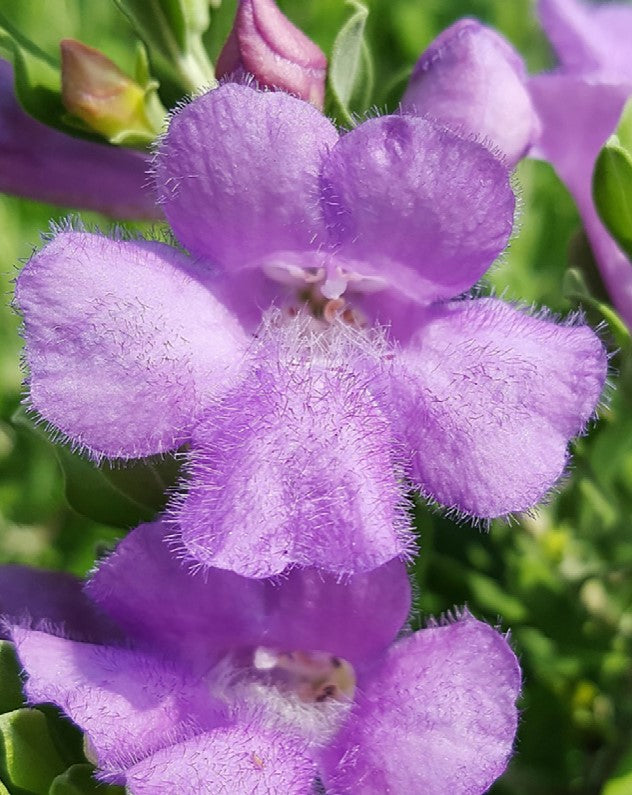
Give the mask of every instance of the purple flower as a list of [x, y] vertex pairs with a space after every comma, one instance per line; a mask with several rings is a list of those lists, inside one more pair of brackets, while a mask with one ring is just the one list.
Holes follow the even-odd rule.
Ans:
[[219, 56], [216, 67], [216, 73], [219, 78], [239, 72], [253, 75], [261, 86], [280, 88], [322, 109], [324, 103], [327, 60], [320, 48], [289, 20], [279, 9], [274, 0], [240, 0], [233, 28]]
[[561, 63], [553, 73], [535, 76], [530, 81], [530, 91], [542, 122], [542, 134], [533, 153], [551, 162], [575, 199], [604, 281], [615, 305], [628, 325], [632, 327], [632, 266], [600, 221], [592, 199], [592, 174], [598, 153], [615, 128], [627, 98], [632, 96], [632, 51], [629, 46], [632, 35], [632, 6], [622, 3], [592, 4], [569, 0], [539, 0], [540, 19]]
[[164, 544], [165, 527], [158, 523], [138, 527], [99, 568], [86, 587], [89, 597], [127, 632], [127, 640], [118, 645], [91, 644], [15, 625], [11, 632], [27, 676], [25, 691], [30, 702], [53, 702], [87, 733], [87, 746], [103, 778], [123, 783], [133, 795], [156, 793], [308, 793], [317, 775], [330, 793], [483, 793], [507, 766], [516, 729], [521, 669], [504, 636], [464, 612], [456, 619], [396, 639], [410, 608], [410, 585], [399, 560], [343, 583], [312, 569], [294, 570], [280, 582], [252, 580], [211, 568], [204, 577], [188, 574]]
[[539, 124], [527, 88], [527, 76], [523, 60], [509, 42], [495, 31], [472, 19], [461, 19], [445, 30], [420, 57], [402, 100], [402, 110], [430, 116], [465, 136], [473, 135], [505, 158], [508, 165], [513, 166], [522, 158], [538, 136]]
[[62, 231], [30, 261], [18, 279], [16, 300], [24, 316], [31, 405], [59, 431], [94, 457], [135, 458], [190, 445], [187, 491], [171, 503], [170, 518], [183, 546], [202, 563], [257, 577], [271, 576], [296, 563], [349, 574], [374, 568], [409, 550], [412, 537], [404, 503], [408, 482], [448, 508], [483, 519], [528, 509], [545, 496], [566, 468], [568, 439], [582, 431], [602, 393], [607, 354], [587, 326], [554, 323], [493, 298], [447, 300], [470, 288], [503, 249], [511, 231], [514, 203], [506, 167], [483, 147], [423, 118], [394, 116], [373, 119], [341, 137], [329, 121], [308, 104], [280, 92], [265, 93], [230, 83], [197, 99], [176, 114], [157, 155], [156, 174], [166, 216], [189, 257], [164, 243], [109, 239], [84, 232]]
[[161, 218], [147, 175], [148, 159], [141, 153], [73, 138], [48, 127], [33, 119], [21, 108], [13, 92], [12, 67], [0, 58], [0, 191], [64, 206], [98, 211], [117, 218]]

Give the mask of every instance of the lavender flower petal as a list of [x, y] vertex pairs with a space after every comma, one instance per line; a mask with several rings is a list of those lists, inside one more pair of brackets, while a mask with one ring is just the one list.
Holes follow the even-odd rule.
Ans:
[[237, 269], [259, 264], [272, 254], [282, 258], [282, 252], [302, 252], [311, 249], [322, 230], [318, 177], [323, 158], [339, 137], [333, 125], [312, 106], [281, 92], [259, 92], [241, 85], [227, 84], [206, 94], [183, 108], [172, 118], [169, 130], [157, 156], [156, 174], [165, 213], [178, 239], [195, 254], [204, 256], [228, 269]]
[[12, 67], [0, 58], [0, 191], [64, 206], [98, 211], [117, 218], [155, 219], [163, 216], [156, 203], [148, 174], [149, 158], [141, 153], [73, 138], [37, 122], [22, 109], [14, 96]]
[[402, 100], [402, 109], [406, 112], [432, 117], [464, 136], [472, 136], [504, 156], [510, 165], [514, 165], [525, 153], [537, 135], [539, 125], [526, 86], [526, 71], [522, 59], [509, 42], [493, 30], [471, 19], [463, 19], [455, 23], [443, 32], [422, 55], [416, 66]]
[[[82, 593], [82, 581], [68, 573], [48, 571], [16, 565], [0, 566], [0, 613], [5, 622], [26, 623], [37, 626], [44, 624], [48, 627], [53, 625], [64, 631], [65, 635], [80, 640], [114, 640], [121, 634], [98, 608]], [[0, 623], [0, 638], [6, 636]]]
[[315, 765], [305, 751], [304, 744], [298, 739], [252, 723], [219, 728], [165, 748], [131, 767], [126, 776], [127, 789], [133, 795], [155, 795], [159, 793], [177, 793], [181, 795], [201, 795], [199, 793], [264, 795], [283, 792], [287, 795], [301, 795], [310, 792], [315, 775]]
[[505, 638], [490, 627], [467, 615], [463, 618], [446, 626], [429, 627], [399, 642], [390, 649], [381, 665], [359, 680], [360, 695], [354, 712], [324, 757], [325, 784], [328, 790], [342, 795], [359, 792], [365, 795], [380, 795], [384, 792], [479, 795], [504, 771], [511, 753], [518, 717], [515, 703], [520, 691], [520, 667]]
[[627, 82], [606, 83], [597, 78], [561, 73], [532, 77], [529, 84], [530, 91], [542, 122], [542, 134], [532, 154], [550, 161], [561, 179], [567, 186], [575, 199], [607, 289], [617, 309], [627, 324], [632, 328], [632, 265], [613, 240], [599, 218], [592, 197], [592, 174], [598, 153], [615, 129], [627, 98], [632, 95], [632, 79]]
[[79, 643], [37, 631], [15, 627], [12, 632], [18, 656], [28, 675], [25, 687], [26, 696], [32, 703], [53, 702], [85, 731], [99, 766], [111, 774], [123, 771], [138, 759], [168, 744], [191, 735], [193, 729], [211, 728], [224, 720], [223, 708], [211, 698], [204, 681], [190, 677], [185, 669], [172, 663], [128, 649]]
[[625, 80], [632, 81], [632, 57], [629, 44], [632, 39], [632, 9], [629, 3], [611, 2], [601, 4], [582, 2], [575, 0], [539, 0], [538, 13], [544, 28], [554, 47], [564, 71], [587, 74], [595, 71], [603, 76], [608, 75], [620, 82]]
[[168, 651], [173, 658], [184, 658], [202, 669], [233, 648], [264, 646], [287, 649], [327, 650], [354, 663], [378, 655], [396, 636], [407, 617], [410, 606], [410, 586], [402, 562], [393, 561], [367, 574], [355, 576], [344, 581], [314, 569], [294, 569], [280, 582], [243, 578], [230, 572], [214, 569], [194, 575], [167, 545], [168, 528], [162, 522], [139, 526], [119, 544], [115, 552], [101, 564], [87, 586], [88, 595], [137, 640]]
[[509, 184], [507, 169], [480, 144], [462, 139], [425, 119], [390, 116], [368, 121], [340, 139], [325, 163], [323, 174], [326, 218], [340, 258], [349, 260], [348, 269], [364, 274], [383, 277], [402, 293], [422, 303], [456, 295], [474, 284], [504, 248], [511, 232], [515, 199]]
[[173, 449], [188, 438], [189, 431], [209, 397], [224, 387], [245, 346], [247, 337], [235, 317], [201, 284], [194, 263], [164, 244], [141, 241], [119, 241], [80, 232], [65, 232], [59, 234], [30, 260], [17, 280], [16, 301], [25, 319], [26, 357], [30, 371], [30, 399], [33, 407], [70, 439], [96, 456], [136, 457]]
[[409, 521], [404, 510], [402, 486], [397, 474], [390, 420], [380, 407], [379, 384], [383, 377], [381, 356], [360, 347], [370, 340], [343, 327], [313, 334], [300, 320], [274, 331], [255, 356], [249, 375], [209, 411], [194, 432], [189, 490], [173, 515], [189, 554], [206, 565], [227, 568], [245, 576], [266, 577], [280, 573], [289, 565], [314, 565], [343, 575], [367, 571], [405, 552], [410, 544]]
[[568, 439], [581, 431], [593, 413], [603, 388], [607, 367], [607, 355], [597, 336], [587, 326], [561, 325], [532, 316], [492, 298], [455, 302], [429, 309], [419, 328], [400, 356], [404, 374], [399, 406], [403, 431], [415, 453], [411, 477], [425, 493], [441, 503], [477, 517], [487, 518], [528, 509], [542, 499], [562, 474], [566, 464]]

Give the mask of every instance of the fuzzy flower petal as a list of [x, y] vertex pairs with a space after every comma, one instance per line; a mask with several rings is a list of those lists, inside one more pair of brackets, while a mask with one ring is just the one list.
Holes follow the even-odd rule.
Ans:
[[224, 388], [246, 345], [246, 336], [235, 317], [200, 283], [195, 266], [181, 254], [164, 244], [135, 241], [118, 241], [80, 232], [61, 232], [31, 260], [18, 279], [15, 299], [25, 319], [26, 357], [30, 372], [30, 400], [33, 407], [77, 444], [100, 456], [137, 457], [173, 449], [187, 439], [192, 425], [210, 396]]
[[348, 269], [367, 275], [385, 278], [402, 293], [422, 303], [454, 297], [474, 284], [506, 246], [512, 228], [515, 199], [509, 183], [507, 169], [480, 144], [459, 138], [447, 130], [421, 118], [389, 116], [368, 121], [341, 138], [325, 163], [323, 174], [326, 217], [339, 258], [348, 260]]
[[[0, 566], [0, 614], [9, 622], [29, 623], [39, 627], [42, 623], [47, 626], [54, 625], [62, 628], [65, 634], [77, 639], [114, 639], [120, 636], [119, 632], [93, 602], [82, 593], [82, 581], [67, 573], [42, 570], [18, 565]], [[5, 636], [0, 625], [0, 637]]]
[[632, 8], [629, 3], [617, 2], [599, 3], [580, 0], [539, 0], [538, 13], [547, 34], [565, 71], [587, 73], [596, 71], [632, 81], [632, 55], [630, 49], [632, 38]]
[[88, 584], [88, 595], [132, 636], [148, 645], [168, 650], [171, 657], [185, 656], [190, 664], [207, 665], [232, 648], [262, 645], [288, 649], [326, 649], [354, 663], [377, 654], [393, 641], [406, 619], [410, 604], [410, 585], [402, 562], [393, 561], [367, 574], [356, 575], [343, 581], [315, 569], [293, 569], [281, 581], [248, 579], [220, 569], [212, 569], [193, 575], [187, 567], [187, 561], [180, 561], [166, 543], [169, 529], [158, 522], [139, 526], [119, 544], [115, 552], [100, 565]]
[[422, 55], [416, 66], [402, 100], [402, 108], [405, 112], [431, 116], [462, 135], [472, 136], [504, 156], [510, 165], [514, 165], [524, 155], [536, 136], [539, 126], [526, 86], [526, 71], [522, 59], [509, 42], [493, 30], [472, 19], [463, 19], [455, 23], [443, 32]]
[[246, 725], [223, 727], [165, 748], [140, 762], [128, 771], [125, 781], [131, 795], [155, 795], [159, 793], [176, 793], [180, 795], [199, 795], [206, 792], [215, 795], [269, 795], [276, 792], [288, 795], [303, 795], [310, 792], [315, 775], [315, 764], [304, 751], [300, 740], [251, 723]]
[[164, 211], [177, 237], [192, 253], [203, 256], [228, 269], [237, 269], [260, 264], [272, 255], [308, 251], [322, 232], [318, 177], [323, 158], [339, 137], [332, 124], [312, 106], [280, 92], [259, 92], [242, 85], [226, 84], [185, 106], [175, 114], [157, 156], [156, 175]]
[[[194, 432], [189, 488], [180, 507], [173, 514], [189, 554], [206, 565], [230, 569], [245, 576], [266, 577], [281, 573], [289, 565], [314, 565], [342, 574], [370, 570], [405, 552], [411, 542], [401, 486], [397, 476], [391, 425], [379, 402], [381, 358], [370, 351], [369, 339], [337, 327], [313, 333], [298, 320], [282, 329], [274, 329], [255, 357], [248, 376], [210, 410]], [[356, 338], [369, 346], [365, 351]]]
[[99, 211], [116, 218], [158, 219], [162, 215], [156, 203], [147, 173], [149, 166], [149, 159], [139, 152], [73, 138], [36, 121], [21, 108], [13, 93], [13, 75], [11, 65], [0, 58], [0, 191], [68, 207]]
[[41, 632], [15, 627], [12, 633], [18, 655], [28, 675], [24, 690], [30, 702], [53, 702], [86, 732], [99, 765], [114, 771], [127, 767], [137, 759], [177, 739], [190, 734], [193, 726], [211, 727], [223, 720], [222, 709], [211, 699], [202, 681], [188, 678], [183, 669], [169, 662], [128, 649], [77, 642]]
[[517, 723], [516, 699], [520, 691], [520, 667], [506, 640], [490, 627], [467, 615], [463, 618], [446, 626], [436, 626], [420, 631], [394, 645], [381, 664], [366, 681], [360, 680], [361, 692], [354, 712], [332, 746], [324, 754], [325, 784], [328, 790], [343, 795], [360, 792], [364, 795], [380, 795], [384, 793], [424, 793], [428, 795], [476, 795], [485, 791], [504, 770], [511, 754]]
[[591, 416], [601, 393], [607, 369], [607, 356], [597, 336], [586, 326], [561, 325], [535, 317], [498, 300], [489, 298], [448, 303], [431, 309], [401, 355], [403, 376], [399, 406], [404, 433], [415, 452], [411, 478], [427, 494], [443, 504], [478, 517], [489, 518], [529, 508], [543, 498], [563, 472], [566, 464], [568, 439], [581, 431]]

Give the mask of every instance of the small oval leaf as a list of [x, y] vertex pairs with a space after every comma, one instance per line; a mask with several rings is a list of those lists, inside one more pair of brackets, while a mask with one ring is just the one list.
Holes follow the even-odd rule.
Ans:
[[597, 158], [593, 175], [593, 197], [600, 216], [606, 227], [627, 255], [632, 258], [632, 101], [629, 101], [625, 108], [616, 131], [608, 140]]
[[53, 444], [42, 426], [34, 421], [22, 407], [11, 417], [14, 426], [27, 432], [36, 434], [50, 444], [60, 464], [65, 480], [65, 496], [70, 506], [79, 513], [98, 522], [112, 526], [127, 529], [154, 518], [166, 505], [169, 490], [174, 486], [179, 477], [180, 464], [174, 456], [155, 457], [127, 462], [103, 462], [98, 466], [88, 461], [65, 445]]
[[356, 10], [340, 30], [334, 42], [329, 71], [329, 83], [334, 103], [332, 111], [346, 124], [354, 126], [353, 111], [365, 111], [369, 106], [373, 90], [374, 74], [372, 57], [365, 39], [365, 30], [369, 9], [358, 0], [346, 0]]

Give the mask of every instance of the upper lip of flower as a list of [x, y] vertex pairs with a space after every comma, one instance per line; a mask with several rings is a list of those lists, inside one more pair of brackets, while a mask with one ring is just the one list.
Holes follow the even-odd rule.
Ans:
[[227, 84], [197, 99], [173, 116], [168, 132], [157, 151], [155, 169], [162, 207], [178, 239], [194, 254], [230, 271], [259, 266], [271, 257], [305, 259], [309, 268], [335, 257], [334, 262], [353, 273], [383, 279], [387, 286], [422, 304], [457, 295], [475, 283], [505, 246], [512, 229], [514, 201], [506, 167], [477, 142], [464, 140], [422, 118], [390, 116], [370, 120], [341, 137], [330, 122], [310, 106], [281, 93], [261, 93], [244, 86]]

